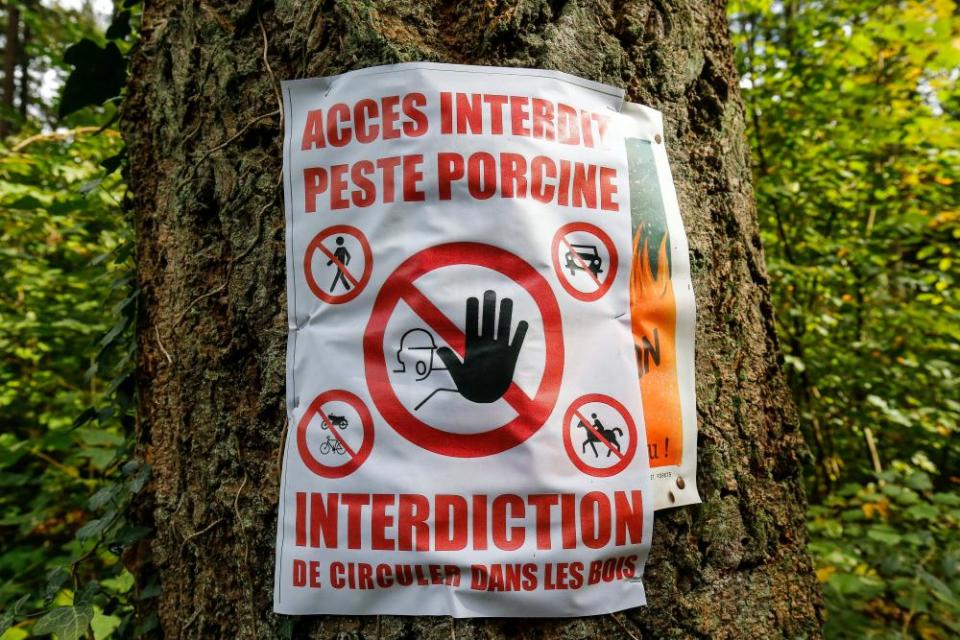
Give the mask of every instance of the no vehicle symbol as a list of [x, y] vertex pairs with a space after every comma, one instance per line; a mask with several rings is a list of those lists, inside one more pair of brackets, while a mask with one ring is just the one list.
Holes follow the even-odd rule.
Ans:
[[365, 461], [372, 451], [374, 436], [373, 422], [371, 414], [360, 398], [354, 394], [343, 390], [331, 390], [320, 394], [312, 402], [298, 424], [297, 431], [297, 446], [304, 464], [313, 472], [321, 477], [334, 479], [345, 477], [354, 471]]
[[616, 249], [609, 235], [597, 226], [583, 222], [574, 222], [561, 226], [554, 236], [551, 249], [554, 271], [564, 289], [573, 297], [584, 302], [591, 302], [599, 299], [608, 292], [615, 279], [618, 268], [618, 257]]
[[309, 288], [320, 300], [332, 304], [345, 303], [355, 298], [366, 287], [372, 273], [373, 259], [371, 248], [364, 234], [358, 229], [349, 225], [335, 225], [325, 229], [316, 235], [307, 247], [304, 257], [304, 273]]
[[[410, 256], [385, 280], [377, 296], [364, 336], [364, 360], [369, 393], [384, 419], [404, 438], [426, 450], [450, 457], [478, 457], [498, 454], [520, 444], [542, 427], [555, 406], [563, 371], [564, 349], [560, 309], [548, 282], [525, 260], [496, 246], [462, 242], [434, 246]], [[542, 321], [544, 369], [535, 393], [530, 397], [513, 378], [519, 355], [532, 340], [526, 334], [531, 322], [513, 317], [514, 300], [501, 295], [497, 317], [497, 294], [491, 289], [484, 291], [482, 305], [479, 296], [465, 299], [465, 327], [463, 331], [432, 299], [417, 287], [417, 280], [448, 267], [482, 267], [491, 278], [499, 278], [530, 298]], [[389, 372], [407, 369], [420, 381], [436, 368], [440, 359], [455, 388], [437, 390], [457, 393], [470, 408], [463, 412], [488, 422], [477, 430], [466, 432], [437, 428], [415, 414], [429, 397], [411, 410], [400, 399]], [[388, 323], [402, 301], [425, 326], [423, 330], [405, 332], [400, 345], [386, 344]], [[516, 415], [505, 421], [495, 417], [504, 407], [501, 398]], [[424, 355], [417, 365], [408, 365], [402, 358], [416, 352]], [[434, 349], [433, 335], [445, 346]]]
[[637, 427], [626, 408], [614, 398], [601, 394], [588, 394], [577, 399], [565, 412], [563, 437], [564, 447], [571, 461], [580, 471], [595, 477], [609, 477], [619, 473], [629, 466], [637, 450]]

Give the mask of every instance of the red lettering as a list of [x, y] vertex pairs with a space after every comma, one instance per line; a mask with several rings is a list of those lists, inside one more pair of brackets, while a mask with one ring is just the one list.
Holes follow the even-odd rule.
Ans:
[[575, 163], [574, 169], [573, 186], [573, 206], [577, 207], [584, 206], [591, 208], [596, 208], [596, 177], [597, 169], [596, 165], [585, 165], [581, 163]]
[[633, 489], [630, 500], [628, 500], [626, 492], [620, 491], [615, 492], [615, 542], [619, 547], [632, 543], [641, 543], [643, 533], [643, 517], [642, 492]]
[[341, 494], [341, 503], [347, 507], [347, 548], [352, 549], [361, 549], [361, 540], [362, 526], [361, 519], [363, 507], [370, 504], [370, 494], [351, 494]]
[[594, 147], [592, 127], [592, 123], [589, 112], [583, 111], [580, 115], [580, 125], [582, 132], [584, 146], [590, 148]]
[[421, 93], [412, 93], [404, 96], [402, 104], [403, 112], [410, 120], [402, 125], [404, 135], [411, 137], [418, 137], [425, 134], [428, 129], [428, 120], [426, 114], [418, 107], [424, 107], [427, 103], [426, 97]]
[[492, 197], [497, 190], [496, 162], [493, 156], [486, 152], [479, 152], [471, 155], [468, 162], [468, 187], [470, 195], [475, 199], [482, 200]]
[[487, 537], [487, 495], [474, 495], [472, 503], [473, 505], [473, 550], [485, 550], [488, 548]]
[[358, 563], [357, 568], [357, 587], [362, 590], [374, 588], [372, 577], [373, 570], [370, 564], [364, 563]]
[[305, 200], [304, 208], [306, 213], [315, 213], [317, 205], [317, 200], [322, 193], [326, 190], [328, 185], [327, 172], [324, 168], [317, 167], [304, 168], [304, 178]]
[[527, 184], [525, 175], [526, 171], [526, 160], [522, 155], [514, 153], [500, 153], [501, 173], [501, 196], [504, 198], [526, 198]]
[[403, 196], [405, 201], [412, 202], [425, 200], [425, 193], [417, 188], [418, 183], [422, 181], [423, 173], [417, 168], [423, 163], [423, 156], [419, 154], [403, 156], [402, 160], [403, 166]]
[[340, 562], [334, 562], [330, 564], [330, 585], [336, 589], [343, 589], [346, 585], [346, 581], [342, 578], [346, 571], [346, 567]]
[[580, 510], [581, 536], [584, 544], [589, 548], [598, 549], [604, 546], [609, 542], [611, 534], [611, 505], [605, 493], [594, 491], [586, 494], [581, 501]]
[[330, 203], [331, 209], [341, 209], [349, 207], [349, 200], [343, 196], [348, 187], [345, 177], [348, 172], [348, 165], [344, 164], [330, 166]]
[[376, 577], [377, 585], [382, 588], [388, 588], [393, 585], [393, 579], [389, 565], [382, 564], [378, 564], [376, 570]]
[[478, 590], [486, 590], [488, 582], [488, 575], [485, 565], [471, 565], [471, 589]]
[[573, 549], [577, 547], [576, 526], [575, 518], [576, 516], [575, 508], [576, 504], [576, 498], [574, 494], [561, 494], [561, 512], [562, 544], [564, 549]]
[[615, 181], [616, 177], [616, 170], [608, 167], [600, 167], [599, 171], [600, 193], [600, 205], [602, 210], [607, 211], [618, 211], [619, 207], [614, 198], [618, 191]]
[[578, 561], [570, 563], [570, 572], [571, 576], [570, 587], [572, 589], [579, 589], [583, 584], [583, 571], [584, 567], [583, 563]]
[[542, 203], [548, 203], [552, 201], [555, 191], [555, 187], [551, 184], [544, 183], [544, 177], [553, 179], [556, 178], [556, 166], [550, 158], [541, 155], [533, 158], [531, 165], [531, 182], [530, 189], [531, 197], [535, 200]]
[[322, 110], [309, 110], [306, 115], [306, 119], [301, 146], [301, 150], [306, 151], [316, 148], [321, 148], [326, 146], [324, 137], [323, 116]]
[[295, 499], [295, 546], [306, 546], [306, 516], [307, 494], [304, 492], [297, 492]]
[[400, 116], [399, 112], [400, 98], [397, 96], [388, 96], [381, 99], [382, 111], [382, 119], [383, 139], [396, 139], [400, 137], [400, 129], [396, 126]]
[[[524, 542], [525, 529], [519, 526], [511, 528], [508, 535], [507, 521], [508, 517], [523, 518], [525, 513], [524, 501], [518, 495], [506, 494], [495, 497], [492, 507], [492, 535], [494, 543], [499, 549], [510, 551], [520, 548]], [[512, 515], [507, 515], [508, 506]]]
[[448, 495], [440, 494], [435, 497], [435, 540], [434, 549], [438, 551], [456, 551], [464, 549], [467, 545], [468, 535], [467, 523], [468, 513], [467, 499], [457, 495]]
[[395, 502], [395, 496], [391, 494], [373, 494], [372, 499], [371, 528], [371, 545], [374, 550], [395, 550], [395, 541], [391, 538], [387, 537], [386, 533], [387, 529], [392, 529], [394, 525], [394, 517], [387, 514], [387, 508], [393, 506]]
[[349, 126], [341, 128], [340, 125], [344, 123], [349, 124], [350, 120], [350, 109], [346, 104], [338, 103], [329, 108], [327, 119], [327, 138], [332, 146], [337, 147], [342, 147], [346, 145], [350, 142], [352, 135], [351, 130]]
[[325, 505], [323, 501], [323, 494], [317, 493], [310, 493], [310, 546], [316, 548], [321, 547], [321, 537], [325, 548], [334, 549], [338, 548], [338, 502], [339, 496], [335, 493], [327, 494]]
[[361, 143], [368, 143], [375, 140], [379, 133], [379, 125], [374, 125], [367, 126], [367, 120], [371, 118], [378, 118], [379, 110], [377, 103], [370, 99], [364, 99], [357, 102], [354, 108], [354, 124], [357, 141]]
[[294, 559], [292, 565], [293, 570], [292, 573], [292, 585], [295, 587], [302, 587], [306, 585], [307, 575], [307, 566], [305, 560]]
[[377, 168], [380, 169], [382, 177], [382, 199], [384, 203], [393, 203], [395, 200], [395, 172], [401, 161], [400, 157], [394, 156], [393, 157], [381, 158], [376, 161]]
[[503, 135], [503, 107], [507, 104], [508, 100], [507, 96], [503, 95], [489, 94], [483, 95], [483, 100], [489, 107], [489, 113], [491, 125], [490, 132], [495, 135]]
[[462, 135], [467, 133], [467, 129], [470, 128], [470, 133], [477, 134], [482, 133], [482, 106], [479, 94], [466, 94], [458, 93], [456, 97], [457, 133]]
[[554, 110], [552, 102], [537, 98], [533, 98], [531, 103], [532, 107], [532, 122], [531, 133], [534, 138], [540, 138], [551, 141], [555, 139]]
[[560, 160], [560, 178], [558, 188], [558, 204], [566, 207], [569, 203], [570, 165], [570, 162], [566, 160]]
[[579, 133], [579, 129], [577, 125], [577, 113], [575, 109], [566, 104], [558, 103], [557, 108], [557, 141], [563, 144], [574, 145], [579, 144], [580, 140]]
[[397, 549], [403, 551], [409, 551], [414, 550], [413, 538], [416, 538], [416, 551], [429, 551], [429, 528], [427, 524], [429, 513], [429, 501], [425, 496], [417, 494], [400, 494], [398, 508], [398, 520]]
[[358, 190], [353, 191], [351, 199], [354, 205], [358, 207], [367, 207], [374, 203], [376, 196], [376, 190], [374, 182], [366, 176], [374, 172], [375, 168], [373, 162], [366, 160], [360, 160], [353, 165], [351, 169], [351, 179]]
[[536, 515], [536, 527], [537, 549], [551, 549], [551, 511], [552, 507], [558, 504], [559, 496], [555, 494], [543, 494], [541, 495], [529, 495], [528, 500], [529, 504], [534, 507]]
[[606, 135], [609, 122], [609, 118], [605, 115], [597, 113], [592, 113], [591, 116], [597, 125], [600, 138], [600, 144], [605, 147], [607, 146]]
[[513, 96], [510, 100], [511, 124], [512, 134], [516, 136], [530, 136], [531, 134], [527, 124], [530, 118], [530, 113], [524, 109], [529, 107], [529, 98]]
[[455, 153], [438, 153], [438, 196], [440, 200], [450, 200], [452, 196], [451, 182], [462, 179], [464, 175], [464, 161], [462, 155]]
[[441, 134], [452, 134], [452, 97], [450, 92], [440, 92]]

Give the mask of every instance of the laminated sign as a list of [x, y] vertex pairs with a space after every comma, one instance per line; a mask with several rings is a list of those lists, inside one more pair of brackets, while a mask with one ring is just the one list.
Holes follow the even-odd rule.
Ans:
[[664, 151], [659, 113], [623, 102], [622, 90], [549, 71], [415, 63], [366, 69], [334, 77], [286, 82], [284, 155], [289, 329], [287, 379], [289, 423], [281, 484], [275, 577], [275, 611], [290, 614], [398, 614], [472, 616], [559, 616], [603, 613], [645, 604], [642, 575], [650, 541], [654, 508], [694, 501], [693, 306], [686, 245]]

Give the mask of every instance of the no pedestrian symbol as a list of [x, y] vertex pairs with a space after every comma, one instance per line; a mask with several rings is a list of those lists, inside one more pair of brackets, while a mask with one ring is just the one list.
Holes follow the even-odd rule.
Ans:
[[597, 226], [583, 222], [573, 222], [560, 227], [554, 236], [551, 249], [554, 271], [564, 289], [573, 297], [584, 302], [591, 302], [599, 299], [607, 293], [615, 280], [618, 267], [618, 255], [614, 244], [609, 235]]
[[373, 257], [370, 245], [365, 236], [359, 229], [349, 225], [335, 225], [325, 229], [316, 235], [307, 247], [304, 257], [304, 273], [309, 288], [320, 300], [332, 304], [345, 303], [355, 298], [363, 291], [370, 279], [373, 265]]
[[574, 401], [565, 413], [563, 437], [565, 450], [574, 466], [584, 473], [596, 477], [608, 477], [618, 474], [629, 466], [637, 450], [637, 427], [626, 408], [614, 398], [603, 394], [587, 394]]
[[371, 453], [374, 440], [373, 418], [360, 398], [345, 390], [331, 390], [317, 395], [297, 425], [297, 447], [304, 464], [314, 473], [322, 477], [332, 479], [345, 477], [357, 469]]
[[[492, 245], [462, 242], [427, 248], [409, 257], [385, 280], [377, 296], [363, 339], [365, 371], [370, 395], [385, 421], [402, 436], [422, 448], [441, 455], [464, 458], [488, 456], [503, 452], [523, 442], [543, 426], [555, 406], [563, 371], [564, 347], [560, 309], [549, 284], [532, 266], [514, 254]], [[385, 345], [388, 324], [401, 301], [427, 325], [424, 334], [435, 335], [448, 346], [435, 349], [456, 385], [455, 391], [472, 403], [470, 414], [483, 417], [494, 412], [494, 403], [502, 398], [517, 415], [505, 422], [493, 418], [483, 429], [471, 432], [458, 432], [439, 428], [414, 415], [401, 400], [390, 379], [387, 352], [396, 353], [395, 345]], [[536, 391], [531, 398], [513, 379], [518, 354], [523, 346], [528, 324], [526, 320], [517, 321], [515, 331], [511, 333], [513, 301], [501, 295], [499, 325], [494, 331], [497, 300], [494, 290], [484, 292], [482, 312], [479, 298], [473, 297], [466, 299], [466, 329], [462, 330], [416, 284], [419, 279], [443, 268], [465, 266], [493, 270], [530, 295], [542, 320], [545, 365]], [[484, 362], [501, 358], [503, 363]]]

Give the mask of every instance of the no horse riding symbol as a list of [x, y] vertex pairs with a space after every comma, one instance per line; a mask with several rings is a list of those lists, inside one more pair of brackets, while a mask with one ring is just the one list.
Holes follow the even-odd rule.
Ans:
[[618, 474], [629, 466], [638, 448], [638, 434], [636, 424], [625, 407], [613, 397], [602, 394], [588, 394], [577, 399], [567, 410], [564, 419], [563, 441], [568, 457], [575, 467], [586, 474], [597, 477], [610, 477]]
[[603, 426], [598, 418], [596, 413], [592, 413], [593, 427], [592, 429], [585, 423], [582, 420], [578, 422], [578, 427], [583, 428], [586, 432], [586, 437], [582, 445], [583, 454], [586, 452], [586, 448], [589, 444], [595, 457], [600, 457], [595, 444], [601, 441], [606, 448], [606, 456], [610, 457], [614, 450], [614, 446], [617, 452], [621, 452], [621, 446], [617, 439], [617, 436], [622, 436], [623, 432], [621, 428], [615, 427], [608, 429]]

